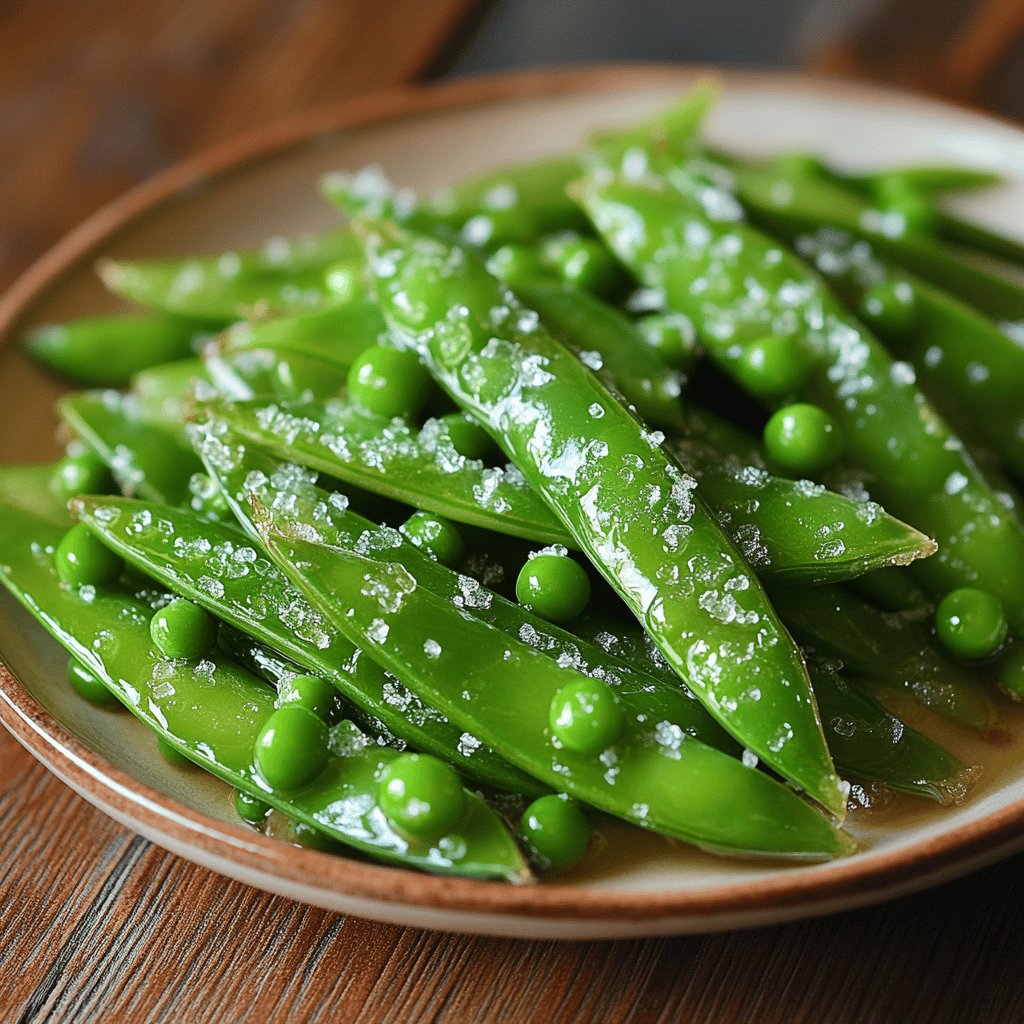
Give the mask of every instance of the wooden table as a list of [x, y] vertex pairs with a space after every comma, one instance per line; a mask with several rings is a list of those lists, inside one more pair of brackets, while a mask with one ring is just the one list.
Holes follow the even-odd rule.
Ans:
[[[396, 1021], [804, 1022], [943, 1022], [997, 1024], [1024, 1019], [1019, 957], [1024, 948], [1024, 858], [1017, 858], [957, 883], [875, 909], [785, 927], [718, 936], [591, 944], [528, 943], [430, 933], [344, 918], [263, 894], [171, 856], [107, 819], [46, 773], [6, 733], [0, 737], [0, 1021]], [[0, 286], [86, 214], [144, 175], [211, 142], [287, 113], [407, 79], [421, 71], [470, 4], [466, 0], [282, 4], [271, 0], [154, 0], [134, 5], [42, 0], [17, 5], [0, 1], [0, 192], [5, 199], [0, 226]]]

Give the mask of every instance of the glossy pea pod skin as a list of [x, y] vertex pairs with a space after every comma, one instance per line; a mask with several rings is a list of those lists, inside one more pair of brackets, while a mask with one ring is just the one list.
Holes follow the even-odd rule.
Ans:
[[202, 467], [191, 448], [181, 421], [153, 418], [145, 414], [136, 398], [113, 391], [71, 394], [58, 401], [58, 411], [61, 418], [75, 434], [109, 466], [116, 482], [125, 494], [159, 502], [178, 504], [188, 499], [190, 480]]
[[131, 378], [130, 392], [137, 406], [138, 413], [143, 419], [170, 420], [185, 420], [187, 408], [193, 399], [196, 383], [212, 383], [200, 356], [158, 364], [140, 371]]
[[120, 315], [82, 319], [71, 323], [43, 325], [32, 330], [23, 341], [32, 357], [49, 369], [86, 386], [99, 387], [125, 386], [134, 374], [149, 367], [190, 356], [196, 339], [196, 325], [163, 318]]
[[258, 798], [336, 840], [386, 862], [438, 872], [519, 882], [529, 878], [518, 846], [498, 817], [476, 795], [466, 792], [467, 812], [455, 829], [433, 842], [413, 842], [390, 827], [377, 801], [378, 776], [399, 754], [376, 745], [349, 722], [336, 727], [323, 770], [301, 788], [285, 793], [270, 790], [254, 769], [253, 754], [256, 740], [275, 707], [275, 690], [214, 651], [198, 662], [168, 660], [154, 653], [149, 633], [150, 605], [119, 589], [100, 589], [85, 600], [75, 589], [60, 585], [47, 552], [60, 538], [60, 532], [17, 511], [0, 507], [0, 547], [3, 551], [0, 580], [70, 654], [91, 669], [130, 711], [172, 748], [231, 785]]
[[75, 515], [130, 564], [175, 593], [198, 603], [222, 620], [261, 640], [312, 674], [320, 674], [367, 717], [366, 724], [458, 765], [469, 778], [498, 789], [535, 794], [541, 790], [533, 780], [506, 763], [487, 748], [477, 744], [472, 760], [460, 753], [466, 746], [463, 730], [452, 727], [441, 712], [423, 702], [336, 631], [237, 528], [208, 523], [186, 510], [123, 499], [86, 497], [75, 501]]
[[743, 222], [731, 196], [688, 178], [680, 183], [690, 196], [661, 185], [592, 178], [580, 186], [579, 196], [602, 235], [618, 255], [647, 285], [664, 289], [670, 306], [692, 317], [711, 356], [729, 374], [748, 343], [769, 332], [791, 335], [804, 349], [813, 368], [798, 397], [826, 408], [840, 428], [847, 460], [872, 475], [875, 496], [895, 514], [904, 516], [937, 541], [938, 553], [915, 564], [914, 571], [937, 597], [963, 584], [983, 587], [1002, 600], [1015, 633], [1024, 632], [1024, 529], [989, 486], [960, 442], [918, 391], [910, 364], [894, 362], [872, 335], [846, 311], [814, 272], [768, 237]]
[[392, 669], [413, 680], [416, 690], [540, 779], [582, 801], [638, 825], [723, 853], [784, 855], [823, 860], [849, 851], [849, 839], [785, 786], [666, 723], [659, 729], [638, 719], [624, 696], [621, 730], [601, 752], [581, 753], [553, 743], [548, 717], [553, 699], [577, 675], [507, 634], [473, 617], [460, 615], [450, 602], [427, 589], [403, 566], [316, 541], [307, 529], [296, 533], [260, 505], [255, 516], [270, 554], [323, 613]]
[[67, 507], [67, 496], [60, 492], [58, 476], [59, 463], [41, 463], [37, 464], [0, 467], [0, 504], [4, 505], [44, 521], [50, 526], [69, 528], [70, 522]]
[[802, 788], [840, 818], [844, 813], [846, 788], [833, 771], [801, 657], [745, 562], [694, 494], [696, 484], [661, 447], [663, 435], [647, 432], [600, 380], [540, 326], [538, 316], [521, 305], [464, 252], [427, 239], [395, 235], [386, 226], [369, 242], [377, 295], [389, 324], [415, 347], [441, 386], [489, 431], [651, 635], [687, 685], [729, 732], [785, 777]]
[[[1024, 409], [1020, 398], [1024, 391], [1024, 348], [974, 307], [904, 271], [897, 271], [875, 257], [867, 243], [851, 244], [827, 232], [797, 239], [797, 251], [831, 281], [849, 305], [870, 321], [882, 339], [899, 357], [909, 361], [928, 396], [964, 437], [977, 439], [995, 453], [1006, 470], [1024, 481]], [[895, 310], [876, 308], [884, 301]]]
[[224, 326], [254, 311], [280, 313], [301, 312], [331, 301], [324, 274], [330, 265], [359, 258], [360, 248], [348, 229], [338, 229], [319, 235], [289, 240], [275, 237], [261, 249], [179, 258], [126, 261], [106, 260], [99, 265], [100, 276], [108, 288], [148, 309], [214, 326]]

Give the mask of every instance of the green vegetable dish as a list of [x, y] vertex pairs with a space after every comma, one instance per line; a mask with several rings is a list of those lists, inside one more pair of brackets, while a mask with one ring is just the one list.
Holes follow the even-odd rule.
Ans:
[[711, 147], [701, 130], [715, 90], [701, 86], [665, 113], [624, 129], [596, 133], [569, 155], [496, 170], [424, 198], [394, 188], [374, 169], [328, 176], [323, 191], [346, 217], [323, 235], [250, 252], [102, 264], [103, 282], [140, 311], [34, 328], [25, 346], [43, 366], [88, 388], [60, 400], [68, 455], [55, 465], [0, 468], [0, 580], [66, 651], [74, 698], [136, 715], [177, 771], [204, 769], [233, 787], [239, 820], [260, 831], [281, 815], [306, 843], [425, 871], [519, 883], [552, 877], [602, 855], [599, 837], [612, 819], [725, 856], [828, 861], [856, 850], [843, 819], [890, 795], [947, 806], [966, 800], [982, 769], [965, 756], [1024, 692], [1024, 345], [1024, 294], [1009, 271], [1024, 264], [1019, 245], [945, 212], [942, 192], [992, 185], [992, 175], [936, 166], [848, 172], [801, 153], [745, 159]]

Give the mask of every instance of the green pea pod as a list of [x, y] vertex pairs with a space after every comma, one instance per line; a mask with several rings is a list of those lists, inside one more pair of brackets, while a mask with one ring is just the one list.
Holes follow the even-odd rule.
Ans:
[[[739, 753], [735, 743], [688, 692], [674, 682], [668, 684], [593, 645], [587, 643], [481, 586], [477, 581], [435, 562], [405, 540], [399, 531], [380, 527], [349, 510], [343, 495], [323, 491], [314, 484], [315, 476], [295, 466], [278, 464], [260, 453], [251, 451], [212, 424], [196, 431], [196, 443], [206, 463], [219, 482], [239, 522], [251, 537], [260, 539], [252, 513], [253, 500], [276, 509], [280, 517], [296, 530], [315, 529], [332, 544], [372, 549], [415, 573], [421, 584], [456, 607], [536, 649], [558, 663], [615, 686], [618, 692], [629, 694], [638, 711], [654, 721], [669, 720], [697, 738], [720, 749]], [[466, 744], [458, 743], [459, 752], [465, 753]], [[320, 620], [310, 608], [308, 614]]]
[[200, 381], [210, 383], [210, 378], [201, 358], [195, 357], [166, 363], [140, 371], [131, 379], [131, 392], [137, 401], [139, 414], [144, 418], [163, 420], [182, 420], [185, 416], [185, 411], [192, 398], [195, 384]]
[[989, 486], [963, 446], [917, 390], [913, 374], [905, 364], [896, 364], [869, 332], [850, 316], [814, 272], [771, 240], [742, 221], [732, 197], [703, 183], [680, 180], [680, 187], [693, 189], [690, 195], [664, 187], [594, 177], [581, 185], [577, 194], [607, 242], [647, 285], [664, 289], [670, 306], [692, 318], [711, 356], [727, 372], [734, 371], [746, 345], [769, 332], [791, 335], [808, 355], [809, 375], [799, 397], [825, 407], [839, 426], [849, 461], [875, 477], [877, 497], [895, 514], [904, 516], [937, 541], [938, 554], [914, 564], [914, 571], [938, 598], [961, 585], [984, 587], [1003, 602], [1014, 633], [1024, 633], [1024, 529]]
[[858, 174], [844, 174], [838, 176], [873, 195], [882, 195], [897, 190], [929, 196], [952, 191], [975, 190], [994, 186], [1004, 182], [1001, 174], [988, 170], [948, 165], [913, 165], [909, 166], [883, 168]]
[[44, 463], [31, 465], [0, 467], [0, 504], [6, 505], [43, 520], [48, 524], [67, 529], [70, 523], [65, 500], [59, 495], [56, 477], [58, 463]]
[[759, 853], [824, 859], [849, 852], [851, 841], [782, 784], [676, 729], [654, 727], [638, 720], [625, 697], [622, 733], [600, 754], [581, 754], [552, 744], [548, 715], [555, 694], [578, 676], [521, 642], [475, 618], [460, 615], [447, 600], [422, 587], [406, 568], [296, 536], [261, 505], [255, 515], [270, 554], [321, 612], [388, 667], [412, 681], [417, 692], [535, 776], [591, 805], [643, 827], [723, 853]]
[[205, 409], [225, 422], [232, 432], [284, 460], [297, 461], [362, 489], [445, 515], [454, 520], [545, 543], [565, 543], [570, 537], [513, 467], [490, 467], [457, 453], [444, 421], [430, 420], [418, 431], [402, 420], [374, 415], [347, 401], [337, 400], [321, 404], [210, 403]]
[[169, 420], [151, 419], [143, 416], [137, 401], [131, 396], [111, 391], [67, 395], [57, 404], [60, 417], [110, 468], [117, 483], [124, 493], [154, 501], [178, 504], [186, 500], [189, 494], [189, 482], [202, 468], [190, 446], [182, 424]]
[[954, 245], [969, 247], [981, 253], [1017, 264], [1024, 263], [1024, 243], [1017, 239], [1004, 235], [962, 218], [953, 215], [943, 209], [936, 209], [933, 214], [935, 234]]
[[118, 590], [96, 591], [86, 599], [60, 583], [44, 549], [60, 541], [60, 531], [10, 509], [0, 508], [0, 548], [3, 552], [0, 579], [71, 655], [86, 664], [133, 714], [172, 747], [214, 775], [355, 850], [387, 862], [442, 873], [520, 882], [530, 878], [516, 843], [496, 814], [475, 794], [465, 791], [467, 812], [454, 830], [433, 842], [414, 842], [391, 828], [378, 803], [379, 777], [398, 753], [376, 745], [349, 722], [332, 729], [325, 767], [313, 780], [294, 792], [285, 793], [268, 789], [253, 765], [253, 752], [258, 735], [275, 708], [275, 691], [216, 652], [199, 661], [171, 661], [154, 654], [149, 633], [150, 605]]
[[223, 350], [225, 354], [244, 349], [263, 349], [284, 357], [300, 357], [333, 365], [346, 370], [365, 349], [377, 344], [386, 330], [382, 315], [373, 303], [366, 301], [354, 302], [258, 323], [242, 322], [229, 329], [224, 338]]
[[367, 724], [375, 728], [379, 722], [391, 734], [421, 750], [454, 763], [462, 773], [486, 785], [505, 790], [535, 794], [541, 791], [531, 777], [519, 772], [467, 734], [449, 724], [441, 713], [427, 705], [334, 630], [270, 562], [256, 551], [236, 528], [209, 523], [186, 510], [117, 498], [82, 498], [75, 501], [75, 514], [126, 561], [173, 592], [193, 600], [224, 621], [260, 639], [307, 670], [328, 679], [346, 699], [370, 717]]
[[913, 730], [869, 696], [850, 685], [829, 665], [811, 661], [809, 668], [831, 751], [839, 769], [861, 780], [881, 783], [895, 790], [928, 798], [947, 805], [961, 803], [979, 777], [981, 769], [975, 766], [966, 766], [953, 755], [919, 732]]
[[660, 446], [664, 435], [647, 432], [597, 377], [541, 327], [536, 313], [526, 309], [467, 254], [426, 238], [410, 238], [387, 225], [368, 230], [378, 300], [392, 329], [407, 338], [445, 390], [484, 425], [649, 632], [685, 683], [729, 732], [781, 774], [839, 816], [844, 815], [846, 788], [834, 774], [801, 657], [741, 556], [694, 493], [696, 484]]
[[46, 367], [81, 384], [102, 387], [125, 386], [134, 374], [149, 367], [186, 357], [192, 352], [196, 336], [196, 325], [152, 317], [115, 315], [78, 320], [70, 323], [43, 325], [32, 330], [25, 338], [25, 345], [31, 355]]
[[874, 605], [888, 611], [909, 611], [920, 610], [930, 603], [928, 595], [915, 584], [909, 573], [899, 568], [885, 568], [864, 575], [852, 581], [851, 587]]
[[915, 615], [881, 612], [844, 587], [834, 586], [815, 587], [813, 603], [808, 601], [807, 589], [782, 585], [772, 586], [771, 599], [789, 628], [801, 643], [826, 657], [840, 659], [850, 675], [865, 680], [878, 689], [905, 693], [923, 706], [959, 724], [981, 731], [991, 728], [997, 716], [976, 672], [965, 668], [945, 655], [937, 646], [927, 624]]
[[612, 384], [635, 409], [642, 419], [656, 426], [672, 429], [681, 427], [683, 420], [680, 402], [684, 377], [664, 364], [645, 341], [636, 327], [613, 307], [571, 286], [556, 282], [539, 280], [516, 283], [515, 290], [527, 306], [539, 313], [544, 326], [563, 343], [579, 353], [590, 366], [603, 370]]
[[[864, 241], [853, 245], [831, 233], [821, 233], [798, 240], [798, 251], [832, 281], [849, 305], [869, 318], [885, 342], [896, 354], [910, 362], [930, 399], [966, 438], [979, 440], [997, 454], [1006, 469], [1024, 480], [1024, 413], [1020, 397], [1024, 391], [1024, 348], [970, 305], [904, 271], [895, 271], [876, 258]], [[889, 291], [887, 303], [898, 308], [872, 313], [880, 287]]]
[[98, 268], [105, 285], [113, 291], [149, 309], [214, 325], [226, 325], [254, 311], [283, 313], [307, 310], [332, 300], [324, 275], [330, 265], [359, 257], [359, 248], [348, 229], [340, 229], [291, 241], [275, 237], [263, 249], [178, 258], [128, 261], [104, 260]]

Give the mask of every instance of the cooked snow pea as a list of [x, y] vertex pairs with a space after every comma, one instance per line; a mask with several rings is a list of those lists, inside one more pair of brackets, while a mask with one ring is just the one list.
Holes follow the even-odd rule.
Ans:
[[785, 786], [665, 723], [659, 728], [638, 718], [624, 696], [620, 733], [601, 753], [579, 753], [553, 742], [547, 715], [554, 696], [578, 675], [481, 620], [459, 614], [449, 601], [430, 592], [405, 567], [298, 537], [262, 505], [255, 515], [272, 556], [323, 613], [389, 667], [413, 681], [416, 690], [526, 770], [577, 799], [636, 824], [722, 853], [766, 853], [824, 859], [849, 851], [849, 838]]
[[964, 437], [978, 439], [996, 453], [1009, 472], [1024, 480], [1024, 413], [1020, 397], [1024, 391], [1024, 349], [974, 307], [904, 271], [895, 271], [875, 257], [866, 243], [844, 244], [833, 234], [821, 233], [798, 239], [797, 250], [831, 280], [847, 302], [898, 356], [908, 360], [929, 397]]
[[205, 522], [186, 510], [115, 498], [77, 498], [75, 515], [129, 563], [175, 593], [200, 604], [221, 619], [255, 637], [304, 668], [329, 680], [344, 697], [369, 717], [370, 728], [381, 722], [388, 732], [422, 750], [456, 762], [466, 775], [494, 788], [527, 793], [539, 792], [536, 782], [448, 723], [442, 714], [421, 701], [329, 625], [275, 567], [235, 528]]
[[69, 395], [59, 401], [58, 408], [62, 420], [93, 450], [108, 464], [118, 485], [125, 494], [177, 505], [188, 498], [190, 479], [203, 468], [190, 447], [182, 423], [171, 420], [148, 418], [142, 414], [137, 399], [117, 392], [106, 391]]
[[254, 311], [284, 313], [306, 310], [332, 300], [325, 281], [325, 271], [330, 265], [359, 258], [360, 250], [348, 229], [336, 229], [323, 234], [288, 240], [280, 237], [272, 239], [262, 249], [166, 259], [101, 261], [99, 273], [109, 289], [147, 308], [212, 325], [226, 325]]
[[784, 776], [841, 817], [845, 811], [845, 788], [833, 771], [800, 655], [741, 556], [694, 493], [696, 484], [662, 448], [663, 435], [648, 432], [593, 373], [542, 328], [536, 313], [526, 309], [468, 254], [424, 237], [411, 238], [386, 225], [367, 231], [378, 298], [390, 326], [414, 345], [440, 384], [464, 408], [481, 421], [573, 535], [577, 543], [648, 630], [680, 676], [728, 731]]
[[200, 661], [171, 661], [154, 654], [149, 635], [150, 605], [119, 589], [98, 590], [87, 599], [59, 583], [44, 549], [60, 540], [60, 530], [6, 508], [0, 508], [0, 547], [3, 551], [0, 579], [71, 655], [95, 672], [124, 705], [170, 747], [223, 780], [338, 841], [383, 861], [444, 873], [524, 882], [528, 877], [518, 846], [496, 814], [476, 795], [465, 792], [467, 811], [455, 828], [433, 841], [415, 841], [395, 830], [382, 813], [377, 796], [379, 775], [399, 756], [397, 752], [378, 746], [350, 723], [340, 723], [331, 732], [321, 771], [291, 793], [273, 790], [258, 776], [253, 759], [255, 743], [275, 710], [275, 691], [221, 655], [212, 653]]
[[712, 358], [728, 373], [732, 371], [745, 346], [767, 333], [791, 335], [806, 351], [814, 367], [799, 397], [824, 407], [838, 423], [849, 462], [873, 475], [875, 495], [892, 513], [904, 516], [935, 539], [939, 547], [935, 556], [915, 563], [914, 572], [939, 597], [961, 585], [983, 586], [1003, 602], [1015, 633], [1024, 633], [1024, 529], [989, 486], [962, 445], [918, 391], [911, 367], [894, 361], [868, 331], [852, 318], [812, 270], [742, 220], [730, 196], [711, 186], [680, 177], [678, 185], [690, 195], [667, 187], [593, 178], [580, 185], [579, 197], [610, 245], [647, 285], [664, 289], [670, 306], [693, 318]]
[[669, 685], [633, 667], [627, 661], [589, 644], [482, 586], [475, 579], [450, 570], [424, 555], [397, 530], [379, 527], [348, 509], [344, 496], [323, 491], [315, 485], [315, 475], [293, 465], [281, 465], [257, 452], [249, 451], [228, 434], [219, 434], [213, 425], [197, 434], [197, 446], [226, 493], [240, 525], [255, 539], [260, 538], [252, 511], [253, 500], [272, 507], [297, 530], [314, 529], [333, 544], [372, 550], [417, 574], [420, 584], [458, 608], [526, 644], [558, 663], [600, 680], [628, 695], [636, 708], [653, 721], [670, 720], [698, 739], [725, 751], [736, 752], [736, 744], [693, 697], [673, 679]]
[[913, 614], [889, 613], [876, 609], [847, 588], [839, 586], [816, 586], [812, 604], [805, 588], [777, 584], [771, 588], [771, 597], [785, 623], [802, 644], [825, 657], [840, 659], [850, 675], [884, 691], [904, 692], [923, 706], [951, 720], [982, 732], [995, 722], [995, 711], [975, 670], [967, 670], [939, 649], [926, 623]]
[[166, 363], [140, 371], [131, 379], [131, 394], [137, 399], [139, 412], [142, 417], [163, 420], [184, 420], [186, 406], [193, 394], [194, 386], [199, 381], [210, 383], [210, 377], [201, 358], [195, 357]]
[[48, 368], [81, 384], [102, 387], [125, 386], [134, 374], [149, 367], [188, 357], [197, 338], [195, 325], [169, 319], [123, 315], [112, 315], [78, 320], [70, 323], [43, 325], [32, 330], [25, 338], [25, 345], [32, 356]]

